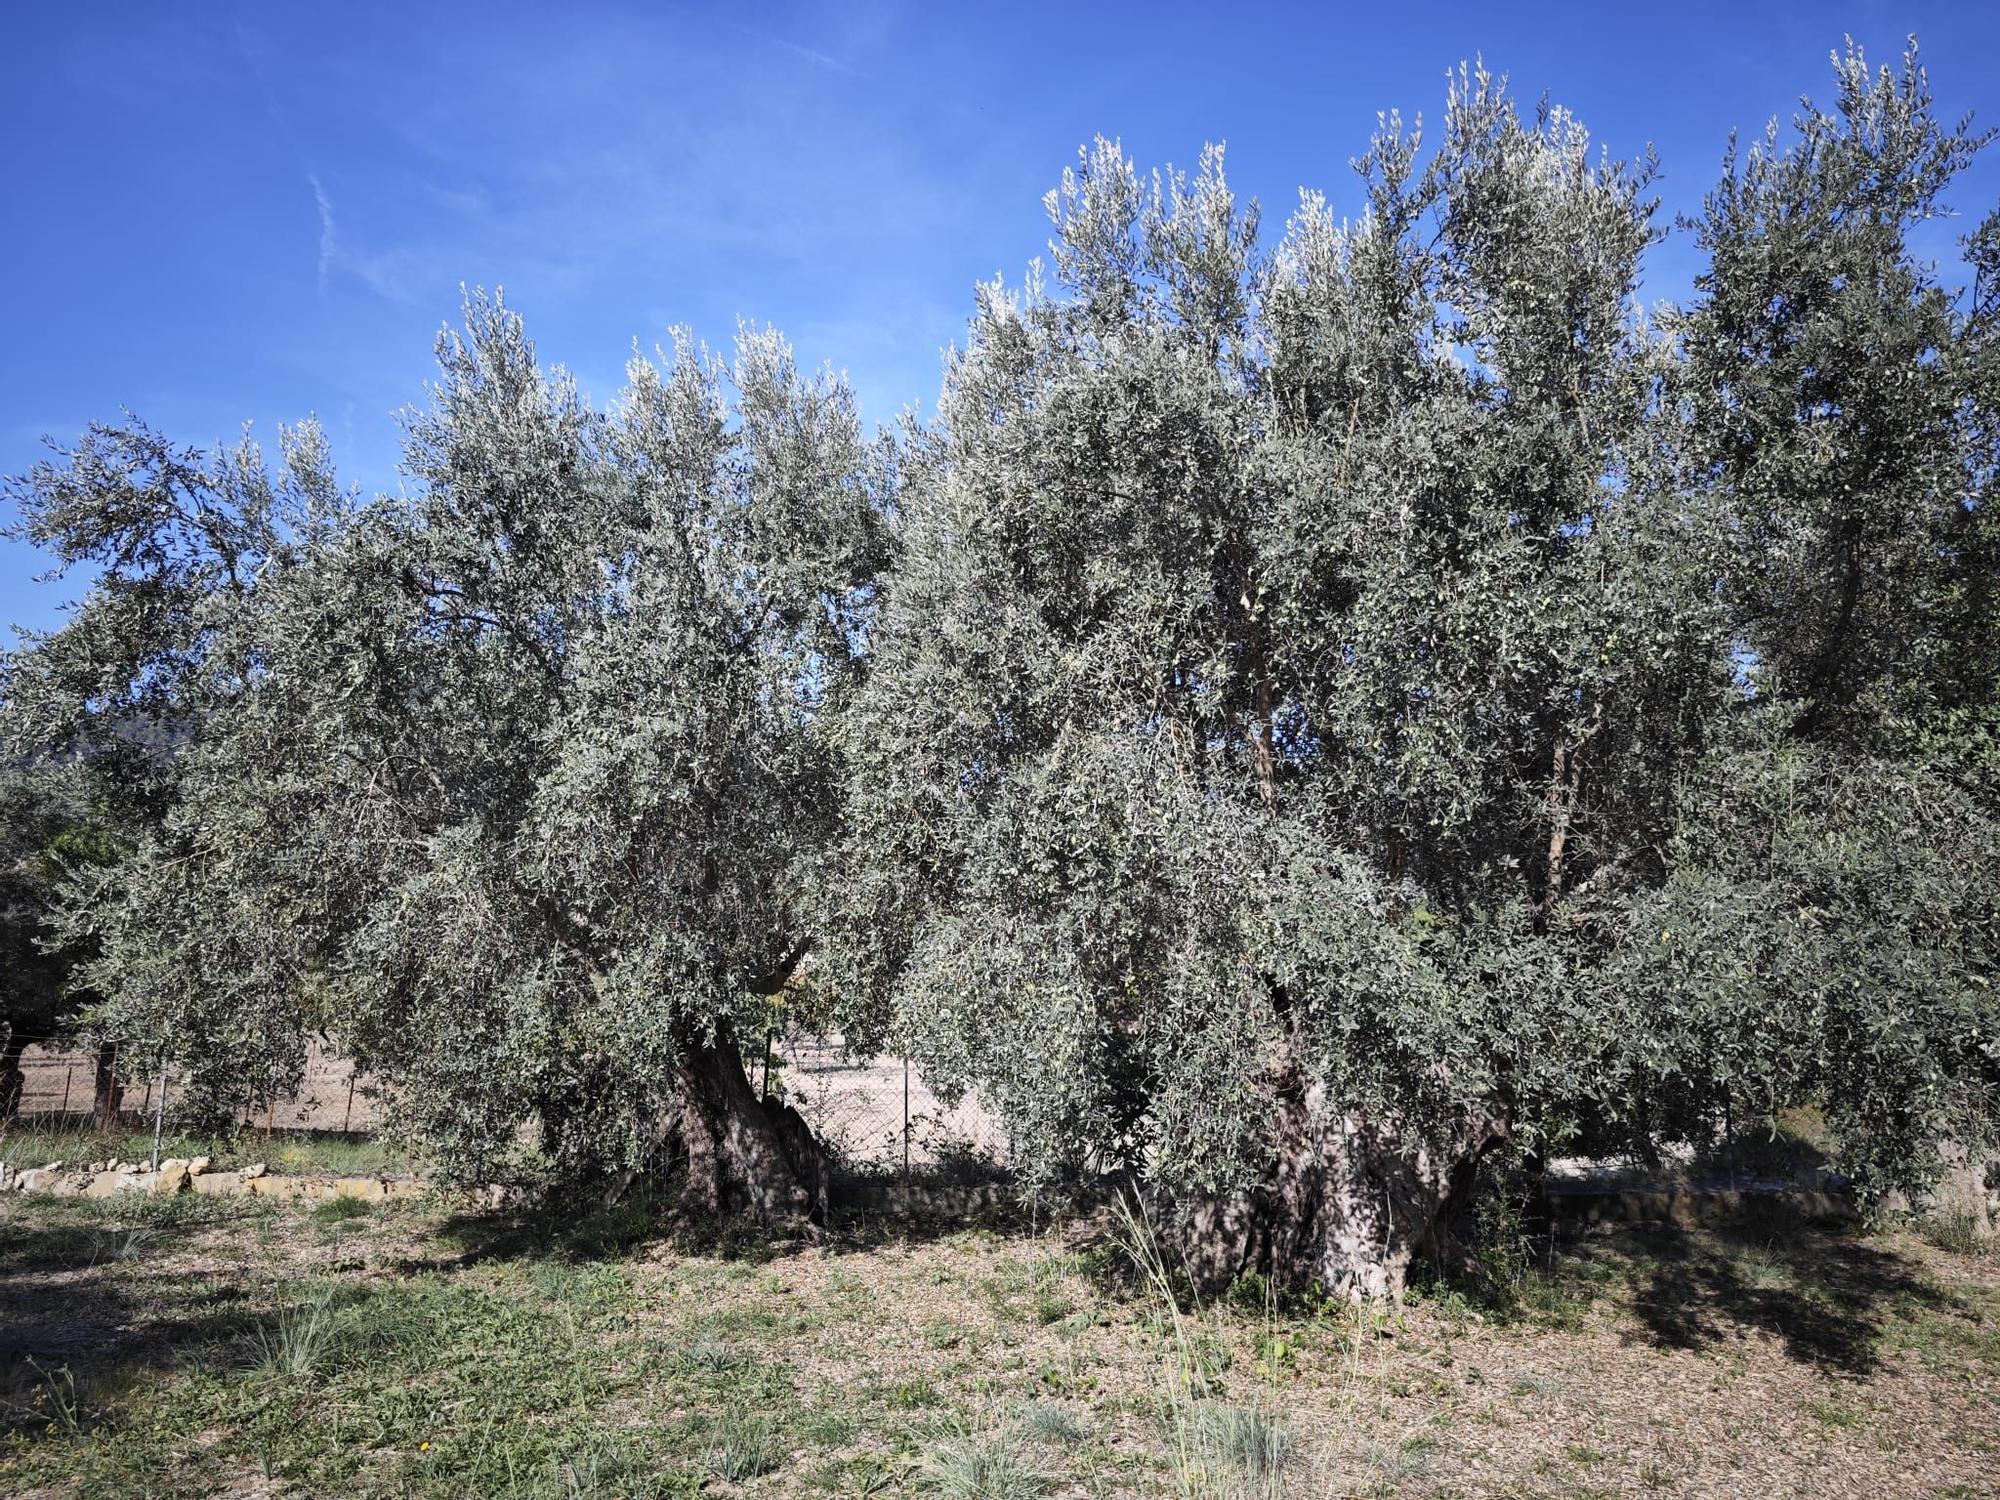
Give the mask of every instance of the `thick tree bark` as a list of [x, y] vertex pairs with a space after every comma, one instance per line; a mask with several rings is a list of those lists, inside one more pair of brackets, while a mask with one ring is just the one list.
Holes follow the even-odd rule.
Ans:
[[116, 1129], [124, 1089], [118, 1079], [115, 1068], [116, 1047], [108, 1043], [97, 1050], [94, 1087], [94, 1106], [96, 1127], [102, 1132]]
[[1316, 1084], [1285, 1098], [1269, 1138], [1269, 1173], [1263, 1181], [1244, 1191], [1184, 1200], [1167, 1205], [1162, 1214], [1194, 1277], [1213, 1285], [1245, 1272], [1258, 1272], [1282, 1287], [1301, 1289], [1316, 1285], [1327, 1294], [1368, 1302], [1399, 1297], [1417, 1254], [1447, 1266], [1461, 1257], [1448, 1217], [1455, 1200], [1462, 1198], [1480, 1156], [1506, 1138], [1505, 1120], [1496, 1106], [1454, 1122], [1441, 1146], [1421, 1141], [1399, 1122], [1336, 1106]]
[[1534, 898], [1532, 918], [1535, 933], [1546, 934], [1551, 914], [1563, 894], [1566, 853], [1581, 788], [1585, 748], [1603, 725], [1604, 707], [1602, 700], [1595, 703], [1590, 721], [1581, 728], [1573, 741], [1565, 740], [1566, 729], [1558, 722], [1552, 755], [1552, 771], [1546, 803], [1550, 832], [1544, 859], [1542, 888]]
[[788, 1105], [761, 1100], [749, 1084], [736, 1046], [725, 1037], [715, 1043], [691, 1048], [681, 1062], [678, 1134], [688, 1159], [688, 1179], [682, 1203], [692, 1212], [717, 1218], [745, 1214], [766, 1225], [825, 1218], [826, 1174], [824, 1155], [802, 1117]]
[[25, 1035], [15, 1034], [8, 1037], [4, 1047], [0, 1049], [0, 1126], [10, 1122], [18, 1115], [25, 1084], [25, 1074], [20, 1060], [31, 1039]]

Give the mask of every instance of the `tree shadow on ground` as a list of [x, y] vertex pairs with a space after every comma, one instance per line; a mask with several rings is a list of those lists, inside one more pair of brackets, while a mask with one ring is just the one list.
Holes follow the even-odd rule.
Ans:
[[1832, 1373], [1863, 1376], [1879, 1367], [1878, 1340], [1892, 1317], [1953, 1306], [1953, 1298], [1922, 1277], [1918, 1267], [1900, 1255], [1844, 1232], [1801, 1223], [1753, 1219], [1716, 1230], [1661, 1228], [1626, 1230], [1582, 1258], [1615, 1267], [1632, 1289], [1632, 1307], [1647, 1337], [1660, 1348], [1694, 1350], [1712, 1348], [1745, 1329], [1777, 1337], [1789, 1358]]
[[42, 1208], [33, 1219], [0, 1219], [0, 1430], [40, 1428], [49, 1398], [57, 1391], [87, 1409], [96, 1381], [121, 1382], [135, 1372], [173, 1367], [244, 1338], [259, 1322], [247, 1288], [213, 1277], [203, 1269], [174, 1264], [174, 1256], [214, 1223], [208, 1215], [156, 1211], [156, 1207], [81, 1203], [59, 1209]]
[[[825, 1224], [765, 1227], [744, 1216], [716, 1219], [690, 1217], [680, 1209], [680, 1184], [675, 1178], [641, 1183], [611, 1204], [587, 1189], [531, 1195], [503, 1208], [465, 1208], [439, 1225], [438, 1240], [456, 1248], [441, 1261], [461, 1266], [496, 1260], [549, 1259], [576, 1262], [621, 1259], [660, 1249], [727, 1260], [764, 1262], [809, 1250], [861, 1254], [887, 1243], [928, 1242], [971, 1230], [1027, 1234], [1035, 1226], [1031, 1210], [1012, 1201], [999, 1177], [971, 1183], [957, 1170], [914, 1174], [908, 1182], [873, 1177], [836, 1179]], [[440, 1259], [404, 1262], [399, 1269], [410, 1270], [441, 1264]]]

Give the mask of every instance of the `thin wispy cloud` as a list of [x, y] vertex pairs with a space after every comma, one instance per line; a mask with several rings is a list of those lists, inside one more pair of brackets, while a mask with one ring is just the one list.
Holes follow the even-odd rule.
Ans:
[[773, 34], [748, 27], [737, 27], [741, 34], [776, 47], [816, 67], [857, 77], [863, 76], [856, 67], [835, 56]]
[[316, 278], [318, 294], [323, 301], [326, 295], [329, 277], [338, 252], [337, 229], [331, 200], [317, 176], [308, 172], [307, 177], [313, 191], [320, 220], [320, 231]]

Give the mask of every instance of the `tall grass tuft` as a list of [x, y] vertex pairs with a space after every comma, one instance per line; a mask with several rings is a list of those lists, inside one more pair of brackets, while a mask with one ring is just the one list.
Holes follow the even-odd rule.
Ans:
[[0, 1387], [0, 1413], [4, 1413], [6, 1426], [25, 1433], [50, 1433], [72, 1438], [80, 1436], [85, 1426], [82, 1404], [74, 1375], [66, 1364], [50, 1372], [30, 1356], [12, 1371], [5, 1387]]
[[150, 1226], [141, 1224], [124, 1226], [108, 1226], [94, 1230], [91, 1236], [92, 1251], [90, 1261], [93, 1266], [101, 1262], [121, 1262], [137, 1259], [158, 1236], [159, 1230]]
[[1017, 1443], [1007, 1435], [962, 1433], [927, 1456], [924, 1466], [931, 1489], [957, 1500], [1025, 1500], [1045, 1493], [1049, 1480], [1025, 1463]]
[[737, 1483], [762, 1475], [776, 1466], [778, 1459], [772, 1426], [768, 1420], [731, 1412], [719, 1423], [705, 1460], [706, 1466], [715, 1477], [729, 1483]]
[[308, 1381], [320, 1370], [331, 1350], [335, 1326], [334, 1313], [326, 1297], [287, 1309], [258, 1329], [253, 1342], [251, 1363], [258, 1371], [295, 1385]]
[[1041, 1441], [1063, 1445], [1072, 1445], [1082, 1442], [1085, 1436], [1084, 1429], [1078, 1417], [1069, 1407], [1054, 1403], [1042, 1402], [1034, 1405], [1027, 1413], [1023, 1425], [1025, 1431], [1031, 1436]]
[[1167, 1359], [1161, 1374], [1162, 1397], [1176, 1493], [1183, 1500], [1277, 1500], [1293, 1492], [1286, 1474], [1295, 1457], [1296, 1446], [1289, 1425], [1266, 1408], [1223, 1403], [1206, 1350], [1213, 1342], [1202, 1326], [1203, 1312], [1198, 1295], [1190, 1292], [1191, 1310], [1185, 1310], [1155, 1232], [1143, 1208], [1121, 1195], [1117, 1205], [1120, 1241], [1134, 1268], [1162, 1315], [1170, 1334]]
[[1917, 1219], [1915, 1226], [1921, 1237], [1936, 1248], [1957, 1254], [1973, 1254], [2000, 1248], [2000, 1240], [1982, 1236], [1980, 1223], [1970, 1209], [1956, 1208], [1931, 1212]]

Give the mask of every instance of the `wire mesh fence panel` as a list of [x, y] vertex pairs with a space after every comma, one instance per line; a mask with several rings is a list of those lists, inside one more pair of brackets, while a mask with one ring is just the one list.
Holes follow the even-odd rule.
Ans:
[[[840, 1035], [797, 1032], [772, 1037], [767, 1055], [746, 1058], [753, 1083], [796, 1108], [823, 1144], [845, 1165], [865, 1171], [932, 1170], [948, 1166], [1005, 1167], [1009, 1156], [1006, 1134], [998, 1119], [972, 1095], [949, 1104], [935, 1093], [918, 1069], [897, 1056], [851, 1056]], [[343, 1056], [313, 1045], [298, 1089], [273, 1096], [244, 1080], [254, 1101], [242, 1107], [236, 1122], [243, 1130], [372, 1133], [384, 1122], [381, 1088]], [[22, 1091], [15, 1119], [21, 1124], [84, 1125], [98, 1114], [100, 1058], [95, 1051], [56, 1052], [30, 1048], [21, 1059]], [[152, 1125], [159, 1084], [157, 1071], [112, 1054], [116, 1122], [127, 1127]], [[179, 1085], [168, 1078], [166, 1116], [171, 1122]]]
[[[245, 1106], [237, 1123], [247, 1128], [365, 1133], [374, 1130], [382, 1118], [379, 1090], [346, 1059], [316, 1046], [309, 1048], [300, 1086], [295, 1090]], [[95, 1051], [50, 1051], [32, 1047], [21, 1056], [22, 1086], [15, 1117], [22, 1123], [83, 1123], [98, 1116], [100, 1055]], [[150, 1124], [160, 1082], [158, 1071], [113, 1053], [106, 1059], [111, 1082], [109, 1107], [121, 1124]], [[168, 1114], [172, 1113], [176, 1084], [170, 1076], [166, 1082]]]
[[96, 1053], [47, 1053], [31, 1048], [21, 1058], [22, 1086], [17, 1108], [20, 1118], [61, 1118], [73, 1115], [89, 1115], [95, 1107]]
[[868, 1058], [850, 1055], [840, 1035], [798, 1032], [773, 1038], [769, 1091], [797, 1109], [820, 1141], [849, 1166], [874, 1170], [928, 1169], [960, 1162], [1004, 1167], [1007, 1159], [1006, 1135], [999, 1121], [972, 1096], [947, 1105], [906, 1059], [890, 1056]]
[[357, 1132], [370, 1132], [381, 1122], [380, 1090], [347, 1059], [313, 1046], [308, 1052], [304, 1072], [297, 1092], [266, 1100], [260, 1111], [255, 1105], [247, 1113], [245, 1125], [276, 1130], [304, 1130]]

